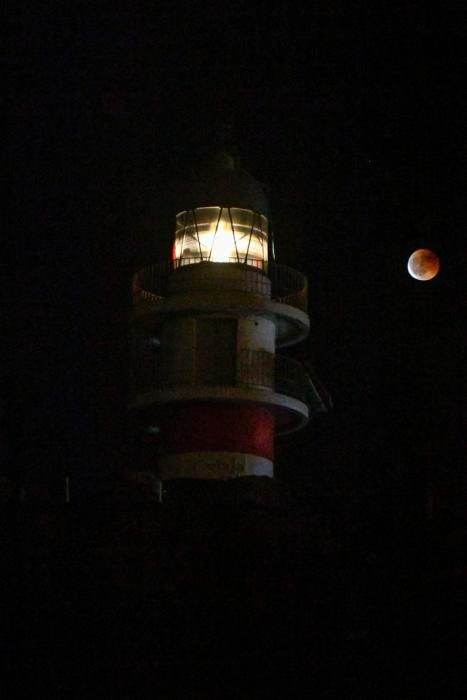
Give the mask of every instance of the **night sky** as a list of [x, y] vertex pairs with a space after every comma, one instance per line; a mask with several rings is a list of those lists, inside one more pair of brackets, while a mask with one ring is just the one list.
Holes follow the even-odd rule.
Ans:
[[[89, 697], [102, 681], [113, 698], [119, 683], [127, 683], [127, 698], [146, 685], [152, 698], [164, 675], [172, 688], [182, 671], [211, 684], [236, 691], [249, 672], [276, 697], [303, 697], [300, 682], [327, 689], [321, 697], [351, 697], [350, 684], [357, 683], [357, 697], [457, 697], [466, 632], [459, 613], [465, 590], [466, 254], [467, 206], [465, 197], [467, 96], [465, 85], [467, 26], [464, 12], [409, 1], [364, 3], [333, 0], [287, 5], [233, 3], [189, 11], [167, 2], [100, 3], [87, 14], [77, 3], [58, 3], [46, 11], [17, 7], [9, 17], [7, 189], [13, 214], [6, 238], [4, 319], [5, 358], [2, 367], [2, 538], [10, 568], [5, 610], [12, 623], [0, 637], [14, 679], [20, 683], [25, 668], [34, 696]], [[143, 265], [170, 257], [176, 186], [221, 122], [233, 125], [243, 167], [269, 188], [277, 261], [303, 271], [309, 279], [310, 337], [286, 352], [302, 361], [332, 397], [333, 410], [316, 417], [305, 430], [277, 441], [275, 468], [281, 499], [276, 509], [256, 504], [239, 508], [173, 509], [133, 498], [128, 478], [120, 491], [114, 487], [124, 470], [153, 468], [153, 446], [140, 443], [127, 411], [129, 357], [127, 331], [132, 274]], [[407, 256], [418, 247], [430, 247], [440, 256], [441, 273], [431, 282], [415, 282], [406, 271]], [[71, 476], [71, 507], [63, 507], [64, 476]], [[281, 696], [275, 684], [280, 677], [288, 690]], [[393, 684], [409, 670], [410, 684]]]
[[[21, 11], [13, 19], [11, 114], [11, 196], [17, 206], [19, 235], [9, 239], [19, 265], [9, 292], [8, 316], [21, 341], [14, 348], [5, 379], [7, 402], [13, 401], [14, 453], [19, 449], [24, 471], [34, 455], [50, 471], [66, 469], [68, 458], [95, 471], [125, 444], [124, 411], [126, 360], [122, 328], [129, 301], [129, 278], [139, 265], [168, 257], [173, 225], [172, 199], [175, 185], [218, 123], [232, 123], [245, 168], [269, 187], [277, 260], [302, 270], [308, 275], [311, 337], [293, 352], [312, 367], [333, 398], [334, 410], [278, 447], [278, 474], [304, 494], [329, 477], [355, 488], [392, 489], [392, 474], [416, 462], [440, 473], [459, 470], [464, 439], [465, 232], [467, 217], [464, 193], [466, 96], [462, 75], [465, 64], [465, 22], [461, 16], [414, 8], [408, 3], [381, 3], [372, 11], [360, 3], [319, 2], [306, 9], [255, 12], [242, 6], [185, 13], [174, 7], [127, 3], [120, 9], [101, 9], [87, 16], [63, 7], [51, 18]], [[441, 257], [441, 273], [433, 282], [416, 283], [406, 273], [407, 255], [421, 245], [433, 248]]]

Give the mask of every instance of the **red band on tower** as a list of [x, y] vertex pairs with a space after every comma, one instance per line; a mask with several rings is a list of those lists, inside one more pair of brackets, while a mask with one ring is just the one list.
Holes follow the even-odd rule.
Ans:
[[274, 417], [271, 412], [261, 407], [207, 403], [192, 403], [180, 407], [162, 426], [162, 442], [166, 453], [173, 454], [208, 451], [239, 452], [256, 455], [273, 461], [274, 445]]

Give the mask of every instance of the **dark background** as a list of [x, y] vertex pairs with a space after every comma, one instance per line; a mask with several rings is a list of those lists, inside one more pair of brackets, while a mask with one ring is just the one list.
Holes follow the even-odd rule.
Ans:
[[[311, 602], [311, 580], [298, 574], [303, 549], [309, 572], [327, 549], [334, 551], [320, 585], [325, 591], [330, 570], [342, 570], [342, 596], [334, 578], [333, 599], [319, 608], [330, 611], [339, 600], [343, 622], [320, 622], [349, 636], [369, 627], [359, 606], [350, 614], [359, 575], [363, 594], [379, 589], [373, 609], [382, 610], [381, 600], [391, 595], [373, 582], [392, 571], [393, 606], [400, 591], [412, 590], [423, 618], [442, 572], [455, 572], [440, 595], [445, 601], [465, 574], [465, 229], [466, 20], [463, 12], [439, 6], [429, 11], [419, 3], [345, 3], [338, 0], [284, 8], [231, 6], [189, 11], [163, 4], [139, 3], [105, 6], [88, 13], [59, 5], [47, 12], [21, 9], [10, 12], [8, 181], [14, 214], [5, 239], [16, 263], [5, 266], [5, 320], [7, 352], [2, 377], [5, 432], [2, 486], [14, 514], [17, 494], [24, 488], [27, 502], [52, 510], [63, 498], [63, 476], [71, 475], [72, 500], [83, 513], [106, 499], [124, 470], [146, 468], [148, 459], [137, 443], [125, 411], [128, 363], [125, 323], [130, 309], [130, 275], [142, 264], [169, 257], [174, 213], [170, 206], [177, 180], [220, 121], [232, 123], [245, 168], [269, 187], [278, 261], [300, 269], [309, 277], [310, 339], [290, 352], [311, 365], [333, 399], [334, 410], [315, 419], [307, 429], [278, 443], [276, 473], [287, 500], [286, 519], [298, 543], [289, 581], [281, 584], [294, 600]], [[407, 255], [420, 246], [433, 248], [441, 258], [441, 274], [430, 283], [415, 282], [406, 272]], [[276, 525], [263, 526], [259, 514], [251, 529], [276, 542]], [[277, 545], [276, 573], [288, 569], [282, 545]], [[195, 556], [199, 543], [185, 546], [185, 560]], [[418, 597], [417, 578], [430, 581]], [[227, 553], [211, 545], [226, 567]], [[450, 617], [441, 604], [436, 620]], [[161, 542], [176, 537], [169, 527]], [[430, 560], [437, 574], [425, 573]], [[334, 669], [328, 655], [323, 667]]]

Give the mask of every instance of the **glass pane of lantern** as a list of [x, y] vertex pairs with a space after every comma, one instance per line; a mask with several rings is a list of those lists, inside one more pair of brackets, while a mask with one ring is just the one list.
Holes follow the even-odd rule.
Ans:
[[268, 221], [266, 217], [246, 209], [232, 208], [231, 213], [234, 226], [236, 247], [239, 262], [262, 266], [262, 262], [267, 262], [268, 258]]
[[213, 207], [203, 207], [198, 209], [181, 212], [176, 216], [176, 227], [173, 257], [178, 265], [185, 265], [203, 261], [218, 262], [245, 263], [260, 266], [268, 260], [268, 221], [266, 217], [246, 209]]
[[173, 259], [180, 262], [178, 264], [189, 264], [192, 262], [200, 262], [202, 258], [197, 232], [195, 216], [193, 209], [179, 213], [176, 217], [176, 225], [175, 238], [173, 250]]

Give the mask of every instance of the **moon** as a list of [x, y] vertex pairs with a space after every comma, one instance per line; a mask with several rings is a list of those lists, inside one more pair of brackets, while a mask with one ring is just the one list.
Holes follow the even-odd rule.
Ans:
[[415, 251], [411, 254], [408, 260], [407, 267], [409, 274], [415, 279], [421, 281], [428, 281], [434, 278], [438, 274], [440, 267], [440, 262], [436, 253], [429, 249], [422, 248]]

